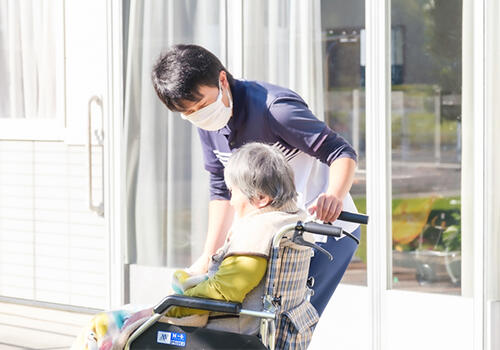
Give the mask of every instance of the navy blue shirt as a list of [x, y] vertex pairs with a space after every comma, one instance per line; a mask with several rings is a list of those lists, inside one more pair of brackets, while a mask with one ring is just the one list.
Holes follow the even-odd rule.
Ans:
[[326, 124], [315, 117], [301, 97], [291, 90], [264, 82], [236, 80], [231, 89], [233, 101], [233, 113], [227, 125], [222, 129], [215, 131], [210, 131], [198, 129], [202, 145], [206, 170], [210, 172], [210, 199], [230, 199], [230, 193], [224, 181], [224, 166], [233, 151], [246, 143], [259, 142], [277, 146], [289, 161], [302, 152], [318, 159], [329, 166], [334, 160], [345, 157], [357, 160], [356, 152], [345, 139], [329, 128]]

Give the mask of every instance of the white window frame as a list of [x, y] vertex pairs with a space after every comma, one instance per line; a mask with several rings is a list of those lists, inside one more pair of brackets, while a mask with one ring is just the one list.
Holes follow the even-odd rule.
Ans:
[[370, 303], [370, 336], [371, 350], [384, 350], [384, 335], [387, 334], [385, 316], [387, 308], [385, 304], [385, 295], [390, 286], [389, 277], [392, 273], [390, 254], [392, 254], [391, 241], [388, 232], [391, 232], [391, 146], [390, 81], [391, 5], [391, 0], [372, 1], [365, 0], [366, 54], [366, 86], [365, 90], [366, 106], [366, 173], [367, 211], [370, 216], [367, 233], [367, 280]]
[[108, 283], [109, 287], [107, 304], [109, 308], [118, 308], [128, 301], [127, 288], [127, 281], [125, 277], [124, 255], [126, 244], [126, 235], [122, 234], [127, 231], [127, 222], [126, 218], [127, 212], [124, 198], [126, 198], [126, 174], [123, 170], [125, 166], [123, 156], [125, 149], [122, 142], [123, 134], [124, 96], [123, 55], [123, 6], [122, 1], [107, 1], [106, 7], [107, 15], [107, 57], [108, 69], [107, 73], [108, 83], [105, 98], [109, 103], [105, 104], [105, 114], [110, 117], [105, 119], [107, 134], [104, 147], [109, 150], [106, 154], [105, 165], [107, 163], [105, 179], [106, 179], [104, 209], [107, 214], [107, 218], [105, 222], [106, 230], [109, 234], [107, 242]]
[[486, 314], [485, 321], [486, 325], [484, 330], [486, 339], [485, 349], [492, 350], [500, 348], [500, 335], [498, 331], [500, 324], [500, 253], [499, 222], [496, 218], [498, 214], [498, 183], [497, 179], [500, 167], [498, 141], [497, 136], [499, 124], [498, 117], [500, 106], [498, 99], [500, 88], [498, 81], [500, 70], [497, 63], [500, 56], [500, 41], [498, 35], [499, 28], [498, 17], [500, 13], [500, 4], [495, 0], [486, 0], [484, 7], [485, 19], [484, 43], [485, 57], [484, 63], [485, 81], [485, 91], [484, 95], [485, 105], [485, 167], [486, 173], [484, 178], [486, 191], [485, 196], [485, 222], [487, 226], [484, 228], [486, 236], [484, 243], [485, 255], [484, 259], [485, 269], [484, 294], [486, 299], [484, 305]]
[[56, 12], [57, 16], [56, 57], [56, 115], [52, 118], [42, 119], [18, 118], [0, 118], [0, 140], [20, 140], [25, 141], [29, 140], [50, 141], [63, 141], [65, 136], [66, 120], [65, 83], [65, 0], [59, 0], [55, 6], [58, 7]]

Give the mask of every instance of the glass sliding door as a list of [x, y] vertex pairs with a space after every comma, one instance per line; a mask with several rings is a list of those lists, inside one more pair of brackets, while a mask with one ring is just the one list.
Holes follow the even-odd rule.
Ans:
[[[324, 114], [325, 120], [330, 127], [339, 133], [352, 144], [358, 154], [358, 164], [351, 192], [359, 212], [366, 213], [366, 179], [365, 146], [365, 64], [365, 10], [364, 1], [359, 0], [347, 2], [323, 0], [321, 4], [321, 25], [323, 74], [324, 78], [323, 90], [324, 94]], [[361, 242], [342, 281], [344, 283], [360, 285], [366, 285], [366, 225], [361, 225]]]
[[460, 294], [462, 277], [462, 235], [470, 235], [470, 232], [462, 232], [461, 188], [462, 158], [462, 4], [462, 0], [441, 1], [391, 0], [392, 42], [391, 58], [392, 192], [392, 288], [451, 294]]

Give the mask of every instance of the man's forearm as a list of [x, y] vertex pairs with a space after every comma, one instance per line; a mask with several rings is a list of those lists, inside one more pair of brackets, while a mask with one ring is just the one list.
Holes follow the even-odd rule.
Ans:
[[213, 200], [209, 202], [208, 229], [204, 249], [204, 254], [211, 256], [217, 249], [223, 245], [226, 235], [232, 224], [234, 214], [234, 210], [230, 205], [228, 200]]
[[349, 158], [341, 158], [336, 160], [330, 165], [329, 180], [329, 185], [328, 189], [326, 193], [330, 195], [334, 195], [341, 200], [343, 200], [347, 194], [349, 192], [353, 182], [356, 165], [356, 163], [353, 159]]

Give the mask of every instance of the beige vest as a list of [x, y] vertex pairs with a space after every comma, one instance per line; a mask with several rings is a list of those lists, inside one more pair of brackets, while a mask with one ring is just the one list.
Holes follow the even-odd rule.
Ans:
[[[292, 200], [279, 208], [274, 208], [269, 206], [255, 211], [234, 222], [232, 228], [228, 234], [224, 245], [214, 254], [209, 271], [214, 273], [224, 258], [233, 255], [240, 255], [261, 256], [268, 259], [273, 237], [284, 225], [295, 223], [300, 220], [304, 221], [307, 217], [306, 211], [298, 208]], [[309, 237], [305, 236], [305, 239], [313, 240], [310, 234]]]
[[[306, 212], [298, 208], [292, 200], [279, 209], [268, 207], [255, 211], [236, 221], [234, 223], [223, 247], [219, 249], [212, 259], [209, 269], [209, 275], [214, 275], [220, 264], [225, 257], [233, 255], [242, 255], [261, 256], [268, 259], [273, 237], [284, 225], [295, 223], [300, 220], [305, 220], [307, 216]], [[237, 318], [210, 319], [206, 327], [212, 329], [245, 334], [257, 334], [259, 327], [260, 319], [249, 316], [241, 316]], [[256, 288], [253, 289], [245, 298], [243, 302], [243, 308], [253, 310], [262, 310], [263, 306], [262, 301], [266, 278], [264, 277]], [[312, 235], [305, 235], [305, 239], [313, 242]]]

